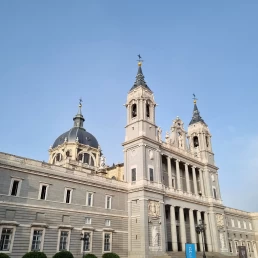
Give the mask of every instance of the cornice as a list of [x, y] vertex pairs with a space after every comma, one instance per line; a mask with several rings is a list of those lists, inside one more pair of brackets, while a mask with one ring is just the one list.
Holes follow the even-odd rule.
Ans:
[[72, 174], [48, 169], [46, 168], [41, 168], [45, 170], [46, 171], [38, 171], [34, 169], [28, 168], [24, 168], [24, 166], [14, 166], [6, 164], [2, 164], [0, 160], [0, 168], [9, 169], [7, 170], [17, 171], [25, 173], [37, 175], [46, 177], [48, 178], [60, 180], [72, 182], [77, 184], [81, 184], [91, 186], [114, 191], [123, 192], [127, 193], [128, 189], [127, 183], [122, 181], [118, 181], [120, 185], [121, 184], [125, 184], [125, 186], [118, 186], [110, 179], [105, 177], [105, 181], [109, 181], [109, 180], [113, 182], [113, 185], [107, 186], [106, 182], [102, 182], [97, 179], [99, 178], [90, 178], [90, 176], [85, 177]]

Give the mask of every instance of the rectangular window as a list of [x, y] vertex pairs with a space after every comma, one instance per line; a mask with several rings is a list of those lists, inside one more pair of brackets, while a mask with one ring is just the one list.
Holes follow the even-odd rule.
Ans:
[[131, 170], [132, 182], [134, 182], [136, 181], [136, 168], [134, 168]]
[[213, 187], [213, 195], [214, 199], [217, 199], [217, 196], [216, 189], [217, 188]]
[[3, 228], [2, 230], [0, 246], [0, 251], [10, 251], [12, 242], [13, 229], [11, 228]]
[[232, 250], [232, 244], [233, 243], [229, 242], [229, 250], [232, 254], [233, 251]]
[[64, 250], [68, 250], [68, 245], [69, 235], [69, 231], [61, 231], [60, 234], [59, 250], [60, 251]]
[[91, 245], [92, 239], [91, 241], [92, 236], [91, 238], [91, 232], [84, 232], [82, 242], [83, 240], [83, 252], [90, 252], [91, 250]]
[[105, 226], [110, 226], [111, 224], [111, 223], [110, 219], [106, 219], [105, 222]]
[[154, 172], [153, 168], [149, 168], [149, 173], [150, 181], [154, 181]]
[[172, 178], [172, 187], [175, 188], [175, 179]]
[[93, 206], [93, 193], [89, 192], [87, 192], [87, 194], [86, 199], [87, 197], [86, 204], [88, 206]]
[[69, 188], [65, 188], [64, 202], [68, 204], [71, 204], [72, 198], [72, 192], [73, 190]]
[[111, 252], [111, 233], [106, 233], [105, 231], [104, 236], [104, 252]]
[[235, 227], [235, 224], [234, 219], [231, 219], [232, 228], [233, 227]]
[[40, 184], [40, 194], [39, 199], [44, 200], [46, 200], [47, 196], [47, 193], [48, 185]]
[[248, 249], [249, 254], [251, 251], [250, 243], [249, 242], [247, 243]]
[[18, 194], [18, 192], [20, 181], [16, 180], [13, 180], [12, 182], [11, 195], [13, 196], [17, 196]]
[[43, 230], [34, 230], [33, 233], [32, 240], [31, 251], [41, 251], [42, 243]]
[[247, 222], [243, 221], [244, 229], [246, 229], [246, 223]]
[[112, 197], [110, 196], [106, 196], [106, 209], [111, 209], [111, 205]]
[[91, 218], [90, 217], [86, 217], [85, 220], [85, 224], [91, 224]]
[[239, 219], [238, 222], [238, 228], [241, 228], [241, 225]]
[[252, 230], [252, 225], [249, 221], [249, 229]]
[[238, 242], [236, 240], [235, 243], [236, 253], [238, 253]]

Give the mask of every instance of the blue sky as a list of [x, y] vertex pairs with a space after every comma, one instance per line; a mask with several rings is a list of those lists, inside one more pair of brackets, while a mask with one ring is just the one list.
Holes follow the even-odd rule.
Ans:
[[60, 134], [69, 129], [73, 123], [72, 118], [77, 113], [78, 98], [83, 97], [83, 111], [86, 129], [95, 135], [103, 150], [109, 164], [123, 161], [122, 143], [124, 139], [126, 118], [125, 103], [127, 93], [134, 81], [137, 69], [137, 54], [141, 54], [144, 59], [143, 71], [148, 85], [154, 92], [156, 101], [159, 105], [156, 111], [156, 123], [163, 128], [163, 133], [169, 130], [173, 119], [177, 116], [184, 120], [186, 129], [191, 118], [193, 106], [192, 93], [197, 95], [199, 109], [212, 134], [212, 140], [216, 163], [219, 168], [220, 185], [224, 204], [235, 208], [258, 211], [258, 193], [257, 189], [258, 173], [258, 121], [257, 117], [258, 103], [257, 99], [258, 91], [258, 1], [221, 0], [215, 1], [155, 1], [145, 0], [117, 1], [113, 0], [105, 1], [90, 0], [84, 1], [36, 1], [0, 1], [0, 75], [1, 99], [0, 104], [1, 122], [0, 133], [1, 137], [0, 151], [45, 161], [48, 159], [48, 148]]

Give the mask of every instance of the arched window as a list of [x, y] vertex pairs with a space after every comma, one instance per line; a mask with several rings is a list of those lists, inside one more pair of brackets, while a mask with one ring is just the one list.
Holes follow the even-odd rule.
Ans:
[[132, 115], [132, 119], [133, 118], [137, 116], [137, 106], [138, 105], [134, 104], [133, 103], [131, 111]]
[[209, 137], [208, 136], [204, 137], [206, 138], [206, 146], [209, 147]]
[[149, 118], [150, 116], [150, 104], [148, 103], [146, 103], [146, 117]]
[[91, 166], [95, 166], [94, 158], [88, 153], [80, 153], [78, 156], [78, 160], [85, 164], [87, 164]]
[[198, 137], [196, 136], [194, 136], [193, 139], [193, 143], [194, 147], [198, 147], [199, 145]]
[[62, 154], [61, 153], [57, 153], [54, 158], [53, 160], [53, 164], [57, 163], [55, 162], [60, 162], [62, 159]]
[[116, 177], [114, 176], [113, 175], [111, 179], [116, 180]]

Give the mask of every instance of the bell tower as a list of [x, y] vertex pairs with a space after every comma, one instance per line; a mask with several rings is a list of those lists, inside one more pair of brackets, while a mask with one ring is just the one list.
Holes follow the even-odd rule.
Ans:
[[188, 131], [189, 146], [191, 151], [194, 155], [194, 156], [199, 158], [203, 161], [202, 162], [214, 165], [214, 153], [212, 152], [211, 135], [209, 131], [209, 128], [200, 115], [200, 113], [197, 106], [197, 100], [198, 99], [194, 98], [194, 104], [193, 115], [191, 120], [189, 124]]
[[127, 96], [127, 101], [125, 105], [127, 110], [127, 118], [126, 131], [125, 142], [126, 142], [141, 136], [145, 136], [151, 139], [156, 140], [157, 128], [155, 124], [155, 110], [156, 104], [154, 100], [154, 96], [152, 91], [148, 86], [144, 79], [144, 76], [142, 70], [142, 60], [138, 60], [138, 70], [134, 84], [130, 90]]
[[[125, 141], [123, 144], [124, 150], [124, 181], [126, 181], [130, 190], [128, 193], [128, 257], [133, 258], [137, 257], [142, 258], [164, 255], [165, 249], [165, 239], [164, 206], [163, 193], [161, 193], [162, 185], [161, 162], [160, 146], [161, 144], [161, 128], [158, 129], [155, 122], [155, 109], [156, 105], [153, 93], [145, 81], [142, 69], [142, 61], [139, 54], [138, 66], [138, 70], [135, 81], [127, 95], [127, 100], [125, 105], [127, 120], [125, 128], [126, 130]], [[150, 187], [157, 190], [157, 191], [150, 190]], [[153, 235], [157, 236], [154, 240]]]

